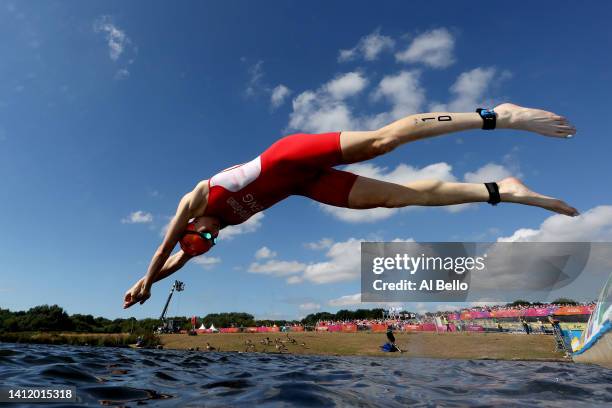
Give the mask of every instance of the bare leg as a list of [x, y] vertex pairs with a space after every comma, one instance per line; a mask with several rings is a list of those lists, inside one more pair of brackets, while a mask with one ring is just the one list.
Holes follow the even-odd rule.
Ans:
[[[481, 129], [483, 121], [478, 113], [459, 113], [435, 112], [430, 113], [411, 115], [390, 124], [380, 129], [373, 131], [356, 132], [348, 131], [341, 133], [340, 142], [344, 163], [351, 163], [367, 160], [393, 150], [399, 145], [427, 138], [470, 129]], [[493, 108], [497, 113], [497, 129], [513, 129], [533, 132], [548, 136], [564, 138], [572, 136], [576, 130], [564, 117], [543, 110], [526, 108], [506, 103]]]
[[[393, 208], [405, 207], [410, 205], [427, 206], [440, 206], [478, 202], [487, 202], [489, 195], [484, 184], [446, 182], [434, 180], [424, 180], [408, 183], [404, 185], [386, 182], [359, 176], [355, 182], [349, 195], [348, 204], [349, 208], [362, 209], [382, 207]], [[516, 178], [510, 177], [498, 182], [502, 202], [509, 202], [540, 207], [558, 213], [571, 216], [577, 216], [579, 211], [560, 200], [534, 193]]]

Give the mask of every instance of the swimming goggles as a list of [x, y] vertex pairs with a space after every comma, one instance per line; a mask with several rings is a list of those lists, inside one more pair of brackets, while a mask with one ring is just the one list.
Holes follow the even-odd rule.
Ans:
[[208, 231], [204, 231], [200, 232], [192, 230], [188, 230], [184, 232], [185, 235], [189, 234], [196, 235], [200, 236], [203, 239], [209, 242], [212, 246], [216, 245], [217, 241], [217, 237], [213, 237], [213, 235]]

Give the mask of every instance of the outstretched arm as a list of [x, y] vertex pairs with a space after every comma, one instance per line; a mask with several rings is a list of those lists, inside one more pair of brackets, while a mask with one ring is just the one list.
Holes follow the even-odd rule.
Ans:
[[[170, 274], [170, 272], [161, 277], [162, 270], [169, 259], [174, 248], [186, 229], [189, 220], [195, 216], [196, 212], [206, 205], [208, 190], [208, 184], [202, 181], [194, 190], [184, 196], [180, 201], [175, 214], [168, 227], [166, 234], [162, 243], [157, 249], [152, 258], [147, 272], [140, 285], [136, 284], [129, 292], [131, 293], [130, 302], [127, 302], [128, 293], [124, 305], [127, 303], [133, 304], [137, 302], [144, 303], [150, 296], [150, 291], [153, 283]], [[173, 272], [182, 267], [187, 260], [182, 256], [171, 260], [171, 268], [167, 269]], [[139, 293], [136, 289], [140, 289]]]
[[[154, 282], [164, 279], [184, 266], [192, 257], [180, 250], [168, 258], [158, 274], [154, 277]], [[142, 277], [139, 281], [137, 281], [131, 289], [126, 292], [124, 299], [124, 308], [127, 308], [138, 302], [137, 298], [141, 291], [146, 277]]]
[[175, 272], [182, 268], [192, 257], [181, 250], [180, 250], [168, 258], [163, 267], [155, 277], [154, 282], [164, 279]]
[[149, 292], [153, 283], [158, 280], [156, 277], [161, 271], [177, 243], [186, 229], [194, 207], [193, 192], [185, 195], [180, 201], [175, 215], [171, 221], [163, 241], [154, 254], [151, 261], [146, 275], [144, 281], [144, 291]]

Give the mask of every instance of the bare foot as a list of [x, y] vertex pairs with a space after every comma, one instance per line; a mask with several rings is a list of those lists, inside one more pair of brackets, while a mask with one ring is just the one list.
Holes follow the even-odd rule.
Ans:
[[576, 132], [576, 128], [565, 118], [554, 113], [538, 109], [534, 109], [523, 107], [509, 103], [505, 103], [493, 108], [498, 115], [498, 127], [529, 131], [541, 134], [547, 136], [563, 138], [571, 138]]
[[513, 177], [508, 177], [498, 182], [499, 189], [502, 202], [511, 202], [539, 207], [561, 214], [572, 216], [580, 215], [578, 211], [563, 201], [536, 193], [527, 188], [521, 181]]

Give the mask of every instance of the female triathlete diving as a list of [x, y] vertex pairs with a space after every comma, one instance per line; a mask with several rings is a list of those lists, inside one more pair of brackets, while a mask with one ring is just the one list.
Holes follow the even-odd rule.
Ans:
[[[209, 251], [215, 244], [220, 230], [227, 226], [243, 223], [253, 215], [292, 195], [301, 195], [326, 204], [353, 209], [394, 208], [409, 206], [441, 206], [477, 202], [487, 202], [494, 205], [502, 201], [535, 206], [569, 216], [578, 216], [578, 211], [563, 201], [533, 192], [520, 181], [512, 177], [484, 184], [447, 182], [435, 180], [424, 180], [401, 184], [392, 183], [360, 176], [333, 167], [364, 161], [386, 153], [405, 143], [458, 131], [481, 128], [489, 130], [497, 128], [529, 131], [548, 136], [563, 138], [573, 137], [576, 130], [565, 118], [550, 112], [504, 103], [490, 110], [480, 109], [473, 113], [454, 113], [440, 112], [410, 115], [374, 131], [347, 131], [319, 134], [293, 134], [280, 139], [250, 162], [232, 167], [198, 183], [193, 190], [182, 197], [162, 243], [155, 252], [146, 274], [127, 291], [124, 298], [124, 309], [138, 302], [143, 303], [150, 297], [150, 290], [153, 283], [177, 271], [191, 258]], [[178, 242], [182, 249], [171, 255]]]

